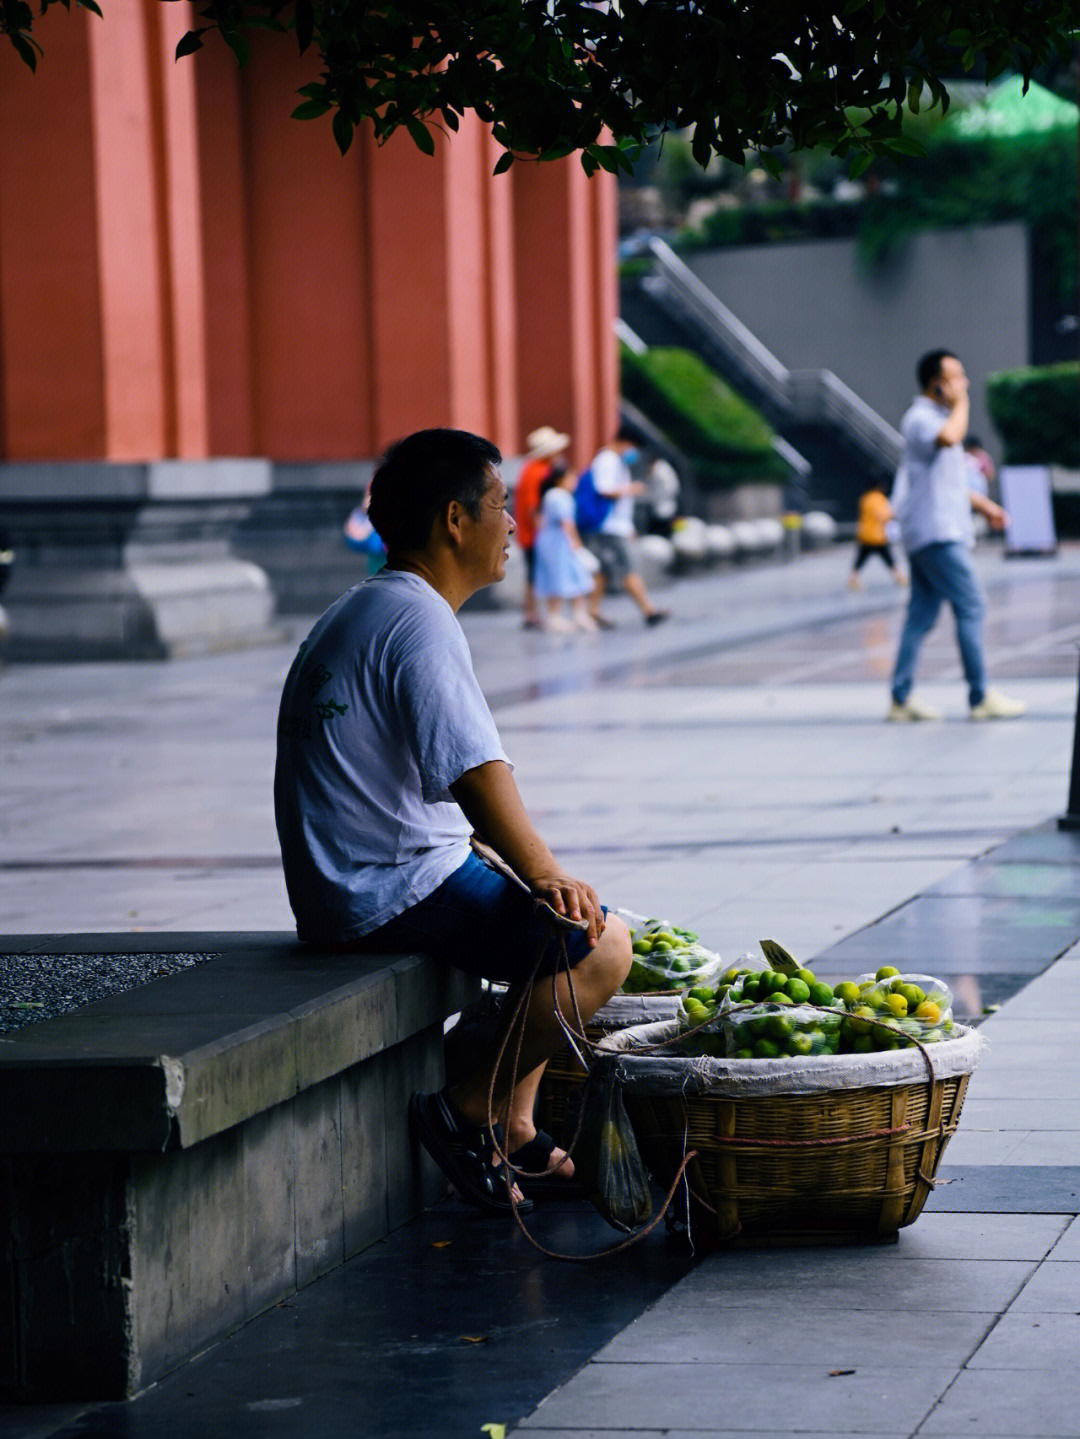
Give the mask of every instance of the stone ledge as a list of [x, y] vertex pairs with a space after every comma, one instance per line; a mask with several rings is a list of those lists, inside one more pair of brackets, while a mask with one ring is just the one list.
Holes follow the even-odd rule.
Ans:
[[9, 1118], [0, 1133], [0, 1388], [23, 1399], [116, 1399], [136, 1392], [192, 1354], [386, 1234], [443, 1191], [441, 1177], [408, 1140], [407, 1094], [442, 1083], [444, 1019], [476, 997], [478, 983], [420, 956], [360, 956], [318, 951], [281, 934], [174, 934], [0, 937], [0, 951], [28, 953], [211, 953], [203, 964], [0, 1038], [0, 1112]]

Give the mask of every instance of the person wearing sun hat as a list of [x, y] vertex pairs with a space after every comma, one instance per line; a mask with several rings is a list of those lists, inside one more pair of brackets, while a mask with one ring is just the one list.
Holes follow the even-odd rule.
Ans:
[[543, 623], [537, 603], [534, 585], [535, 569], [535, 545], [537, 533], [537, 518], [541, 497], [541, 487], [551, 473], [556, 461], [565, 454], [570, 442], [570, 436], [559, 432], [551, 426], [542, 426], [526, 436], [527, 454], [514, 488], [514, 518], [517, 526], [516, 538], [525, 555], [526, 575], [523, 624], [525, 628], [541, 628]]

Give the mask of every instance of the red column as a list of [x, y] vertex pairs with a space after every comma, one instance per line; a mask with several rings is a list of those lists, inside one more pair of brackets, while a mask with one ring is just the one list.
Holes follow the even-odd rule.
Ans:
[[89, 24], [102, 345], [104, 353], [106, 427], [105, 458], [140, 459], [171, 453], [165, 323], [168, 306], [166, 239], [159, 203], [153, 96], [154, 68], [145, 0], [111, 0], [108, 19]]
[[554, 163], [517, 163], [512, 170], [514, 180], [518, 329], [518, 364], [523, 432], [547, 423], [571, 433], [575, 461], [583, 465], [611, 432], [617, 407], [613, 328], [616, 311], [614, 231], [614, 180], [609, 176], [586, 177], [576, 156]]
[[373, 447], [369, 400], [370, 376], [366, 359], [368, 322], [364, 282], [362, 207], [363, 161], [359, 145], [342, 158], [332, 139], [328, 120], [302, 123], [290, 118], [293, 92], [309, 78], [309, 62], [298, 63], [294, 38], [270, 35], [256, 47], [250, 69], [239, 72], [245, 150], [255, 451], [278, 460], [321, 460], [369, 455]]
[[46, 53], [32, 74], [6, 42], [0, 43], [0, 326], [0, 458], [23, 460], [95, 458], [105, 453], [105, 373], [100, 314], [93, 115], [88, 32], [103, 22], [80, 11], [72, 16], [58, 7], [34, 24]]
[[452, 139], [436, 132], [436, 155], [421, 154], [406, 135], [398, 135], [380, 149], [367, 140], [368, 222], [366, 250], [372, 310], [372, 372], [380, 446], [414, 429], [446, 424], [484, 434], [513, 453], [518, 431], [511, 196], [504, 179], [491, 174], [498, 153], [485, 126], [468, 116]]

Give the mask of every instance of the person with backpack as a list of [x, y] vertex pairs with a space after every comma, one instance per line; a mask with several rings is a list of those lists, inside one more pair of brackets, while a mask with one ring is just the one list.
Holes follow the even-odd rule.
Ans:
[[575, 497], [577, 526], [585, 543], [600, 563], [599, 580], [590, 599], [590, 612], [597, 627], [613, 628], [613, 622], [600, 614], [600, 604], [607, 588], [622, 587], [637, 604], [647, 625], [656, 625], [669, 617], [669, 612], [654, 605], [640, 575], [632, 567], [629, 543], [635, 536], [634, 499], [645, 492], [646, 486], [633, 478], [630, 467], [639, 454], [634, 438], [627, 430], [620, 430], [615, 439], [599, 451], [588, 468], [580, 475]]

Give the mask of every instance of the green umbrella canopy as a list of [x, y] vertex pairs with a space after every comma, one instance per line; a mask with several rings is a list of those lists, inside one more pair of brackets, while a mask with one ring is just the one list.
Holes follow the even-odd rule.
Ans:
[[1032, 81], [1024, 94], [1022, 78], [1006, 77], [988, 89], [983, 99], [949, 116], [944, 127], [961, 138], [978, 138], [995, 137], [1006, 138], [1031, 136], [1077, 125], [1080, 107]]

